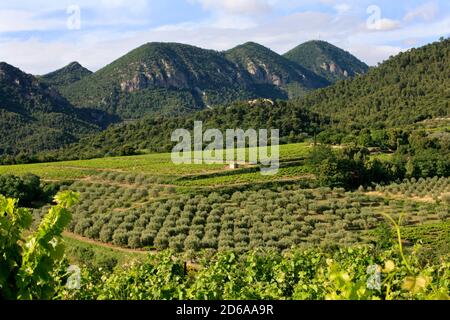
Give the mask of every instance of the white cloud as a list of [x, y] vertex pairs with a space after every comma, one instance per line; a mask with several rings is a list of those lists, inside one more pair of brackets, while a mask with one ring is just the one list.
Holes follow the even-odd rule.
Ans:
[[40, 18], [34, 13], [30, 11], [22, 10], [0, 10], [0, 32], [8, 32], [29, 31], [33, 30], [36, 31], [40, 31], [53, 29], [60, 28], [64, 28], [65, 24], [65, 20], [57, 19]]
[[338, 14], [344, 14], [348, 12], [352, 9], [352, 6], [346, 3], [341, 3], [343, 4], [338, 4], [334, 6], [334, 7]]
[[379, 45], [361, 44], [354, 44], [356, 45], [351, 45], [346, 49], [355, 55], [359, 57], [363, 57], [366, 63], [373, 66], [380, 62], [385, 60], [392, 56], [396, 55], [405, 50], [398, 46]]
[[95, 27], [122, 26], [124, 27], [148, 24], [148, 16], [151, 11], [150, 3], [146, 0], [134, 0], [131, 6], [129, 1], [121, 0], [105, 0], [97, 1], [81, 0], [41, 1], [41, 5], [37, 7], [37, 1], [24, 0], [19, 2], [15, 8], [11, 10], [11, 4], [7, 3], [0, 4], [0, 32], [44, 31], [53, 30], [58, 30], [62, 31], [66, 30], [66, 23], [71, 14], [65, 11], [73, 3], [80, 8], [83, 28]]
[[439, 10], [437, 3], [433, 2], [428, 2], [408, 12], [407, 13], [404, 18], [405, 21], [410, 22], [416, 19], [421, 19], [425, 21], [430, 21], [434, 19], [437, 14]]
[[204, 9], [218, 11], [222, 14], [243, 15], [255, 15], [270, 12], [272, 9], [272, 7], [268, 0], [191, 0], [195, 3], [200, 3]]
[[398, 21], [385, 18], [380, 18], [382, 19], [378, 19], [372, 23], [366, 25], [369, 30], [380, 31], [387, 31], [397, 29], [400, 27], [400, 22]]

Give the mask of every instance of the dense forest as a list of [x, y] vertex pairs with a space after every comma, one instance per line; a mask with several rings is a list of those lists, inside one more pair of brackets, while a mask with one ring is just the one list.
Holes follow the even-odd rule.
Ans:
[[116, 121], [116, 117], [110, 116], [101, 111], [88, 109], [78, 109], [74, 107], [54, 89], [35, 77], [24, 73], [18, 69], [5, 63], [0, 63], [0, 154], [17, 155], [21, 152], [28, 154], [32, 154], [39, 151], [56, 149], [64, 145], [78, 141], [81, 136], [99, 132], [111, 123]]
[[171, 140], [171, 135], [174, 130], [181, 128], [193, 131], [194, 121], [202, 121], [204, 129], [217, 128], [223, 130], [231, 128], [241, 128], [245, 129], [254, 128], [280, 129], [280, 134], [283, 138], [281, 142], [298, 142], [309, 136], [313, 136], [320, 124], [320, 119], [303, 108], [288, 102], [280, 101], [275, 103], [261, 100], [255, 103], [235, 103], [226, 107], [219, 107], [184, 116], [168, 116], [148, 117], [144, 119], [126, 124], [116, 125], [99, 134], [83, 138], [80, 142], [59, 151], [41, 154], [35, 159], [41, 161], [56, 159], [76, 159], [120, 155], [131, 155], [143, 150], [154, 152], [170, 152], [175, 144]]
[[340, 82], [331, 87], [313, 92], [297, 102], [306, 108], [331, 118], [333, 125], [344, 131], [350, 131], [354, 129], [391, 127], [414, 123], [427, 119], [439, 117], [448, 117], [450, 113], [450, 39], [441, 39], [441, 41], [416, 49], [412, 49], [391, 58], [376, 68], [372, 68], [367, 75], [358, 77], [354, 79]]

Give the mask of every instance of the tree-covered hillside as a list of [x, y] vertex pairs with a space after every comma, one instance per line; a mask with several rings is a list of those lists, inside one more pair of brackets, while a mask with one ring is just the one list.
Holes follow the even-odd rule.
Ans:
[[224, 53], [211, 50], [207, 50], [188, 45], [173, 43], [148, 43], [134, 50], [92, 75], [60, 90], [75, 106], [95, 108], [127, 118], [140, 118], [144, 115], [165, 114], [181, 114], [212, 106], [231, 103], [237, 100], [245, 100], [257, 98], [285, 98], [304, 95], [306, 92], [329, 85], [328, 81], [305, 69], [262, 46], [252, 43], [243, 45]]
[[[247, 55], [256, 61], [263, 56], [274, 66], [271, 72], [287, 77], [291, 76], [284, 62], [257, 45], [249, 44], [227, 53], [236, 63], [230, 62], [220, 53], [208, 51], [211, 64], [203, 63], [204, 50], [188, 46], [182, 49], [176, 44], [159, 45], [149, 44], [135, 51], [102, 70], [66, 88], [76, 88], [71, 92], [94, 105], [101, 92], [107, 93], [112, 87], [115, 94], [101, 99], [103, 107], [112, 113], [144, 119], [115, 126], [98, 135], [89, 136], [49, 159], [82, 158], [115, 154], [128, 154], [141, 149], [156, 151], [170, 151], [170, 137], [172, 130], [180, 128], [192, 128], [195, 119], [204, 121], [206, 127], [225, 129], [230, 128], [277, 128], [281, 130], [282, 141], [295, 142], [301, 140], [305, 132], [311, 136], [323, 130], [327, 134], [320, 136], [325, 141], [341, 141], [343, 136], [348, 135], [363, 140], [371, 134], [370, 130], [395, 128], [416, 123], [429, 118], [448, 117], [450, 112], [449, 101], [450, 50], [448, 38], [441, 41], [403, 53], [370, 70], [367, 74], [351, 80], [341, 81], [330, 87], [314, 91], [302, 98], [286, 102], [257, 101], [249, 100], [248, 92], [236, 91], [236, 84], [255, 81], [248, 72], [237, 65], [245, 63]], [[57, 149], [69, 143], [75, 142], [86, 133], [97, 132], [99, 127], [91, 124], [109, 124], [112, 120], [102, 111], [83, 108], [74, 108], [54, 90], [47, 87], [34, 78], [23, 74], [17, 69], [4, 64], [1, 70], [2, 153], [17, 154], [19, 149], [31, 154], [44, 150]], [[223, 106], [187, 114], [189, 104], [196, 111], [196, 102], [210, 102], [212, 92], [216, 94], [216, 103], [225, 99]], [[211, 90], [195, 96], [187, 87], [195, 83]], [[151, 83], [167, 84], [168, 88], [138, 89]], [[168, 51], [172, 60], [153, 60], [148, 57], [149, 52], [161, 58]], [[208, 78], [208, 71], [217, 67], [224, 71]], [[135, 72], [134, 82], [121, 81], [121, 88], [114, 87], [123, 79], [127, 79]], [[233, 72], [226, 74], [225, 70], [241, 70], [238, 78], [232, 78]], [[328, 133], [340, 135], [339, 140], [327, 138]], [[239, 98], [244, 100], [233, 103], [227, 101]], [[178, 77], [176, 71], [183, 68], [183, 72]], [[145, 77], [141, 78], [142, 73], [135, 70], [144, 70]], [[166, 112], [157, 112], [162, 106]], [[251, 91], [256, 87], [248, 86]], [[101, 87], [107, 83], [110, 87]]]
[[340, 82], [331, 87], [315, 91], [297, 102], [299, 104], [322, 115], [330, 116], [334, 125], [346, 131], [370, 127], [375, 128], [391, 127], [414, 123], [426, 119], [438, 117], [449, 117], [450, 111], [450, 39], [443, 39], [438, 42], [402, 53], [388, 60], [376, 68], [371, 69], [367, 75], [358, 77], [354, 79]]
[[113, 155], [123, 155], [132, 154], [138, 150], [146, 150], [154, 152], [170, 152], [175, 144], [171, 140], [171, 135], [174, 130], [182, 128], [193, 131], [194, 121], [202, 121], [204, 129], [215, 128], [223, 130], [231, 128], [239, 128], [243, 129], [256, 128], [280, 129], [280, 134], [283, 138], [282, 142], [288, 142], [300, 141], [307, 135], [315, 135], [319, 121], [315, 115], [302, 108], [283, 101], [274, 102], [259, 100], [258, 102], [242, 103], [235, 103], [229, 106], [219, 107], [212, 109], [207, 109], [193, 114], [181, 116], [162, 116], [148, 117], [134, 122], [112, 126], [100, 134], [87, 137], [65, 149], [49, 155], [49, 159], [55, 158], [60, 159], [72, 159], [101, 157]]
[[284, 55], [284, 57], [325, 78], [334, 83], [340, 80], [344, 80], [359, 75], [364, 74], [368, 71], [369, 67], [364, 63], [351, 54], [325, 41], [309, 41], [293, 49]]
[[92, 74], [92, 72], [82, 66], [77, 62], [73, 62], [68, 65], [60, 69], [40, 77], [45, 83], [58, 89], [64, 88], [66, 86], [76, 82]]
[[83, 135], [98, 132], [112, 122], [115, 118], [95, 110], [80, 110], [75, 108], [54, 89], [49, 87], [34, 77], [24, 73], [18, 69], [5, 63], [0, 63], [0, 154], [17, 154], [23, 152], [28, 154], [44, 150], [51, 150], [56, 149], [68, 143], [75, 142]]
[[366, 75], [350, 80], [340, 82], [331, 87], [316, 91], [299, 100], [272, 103], [261, 100], [257, 103], [241, 102], [230, 106], [201, 111], [187, 116], [171, 117], [155, 117], [129, 124], [113, 127], [97, 136], [90, 137], [64, 152], [64, 158], [70, 154], [90, 156], [102, 156], [109, 153], [116, 154], [125, 144], [135, 149], [146, 149], [154, 151], [169, 151], [171, 147], [170, 136], [172, 131], [179, 128], [191, 129], [195, 120], [202, 120], [206, 127], [223, 129], [228, 128], [278, 128], [284, 141], [294, 142], [299, 141], [305, 132], [311, 136], [320, 130], [330, 130], [346, 134], [353, 133], [360, 136], [362, 129], [396, 128], [398, 126], [411, 124], [428, 118], [449, 116], [450, 111], [449, 104], [450, 98], [449, 93], [450, 56], [449, 39], [422, 48], [409, 51], [387, 61]]

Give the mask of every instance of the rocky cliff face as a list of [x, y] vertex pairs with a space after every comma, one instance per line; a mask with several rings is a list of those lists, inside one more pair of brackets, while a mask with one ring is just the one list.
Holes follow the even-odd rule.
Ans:
[[265, 84], [272, 85], [283, 90], [287, 90], [287, 86], [291, 84], [295, 84], [306, 91], [327, 86], [327, 81], [308, 71], [298, 65], [267, 48], [252, 42], [250, 42], [232, 49], [226, 52], [227, 58], [235, 62], [237, 65], [246, 70], [253, 82], [257, 84]]
[[246, 69], [251, 76], [254, 81], [259, 84], [271, 84], [280, 87], [286, 85], [288, 79], [284, 79], [281, 74], [277, 74], [271, 71], [269, 67], [264, 63], [260, 61], [248, 61]]
[[151, 43], [139, 48], [97, 73], [94, 78], [108, 78], [112, 81], [119, 81], [119, 86], [122, 92], [127, 92], [131, 93], [150, 88], [171, 88], [192, 90], [196, 88], [202, 90], [239, 85], [246, 86], [249, 82], [238, 67], [218, 52], [179, 44], [171, 44]]
[[349, 76], [349, 74], [347, 70], [343, 70], [340, 66], [339, 67], [336, 63], [332, 62], [331, 63], [323, 62], [320, 66], [324, 71], [335, 75], [342, 78], [348, 78]]
[[162, 59], [160, 62], [152, 66], [149, 66], [145, 63], [140, 64], [137, 71], [131, 79], [126, 79], [121, 81], [120, 86], [121, 90], [125, 92], [130, 92], [130, 93], [146, 89], [152, 87], [159, 87], [185, 89], [189, 88], [188, 80], [185, 74], [176, 69], [169, 61]]

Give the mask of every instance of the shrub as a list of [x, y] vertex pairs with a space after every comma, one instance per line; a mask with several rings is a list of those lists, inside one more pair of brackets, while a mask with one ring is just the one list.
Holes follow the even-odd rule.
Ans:
[[152, 246], [154, 245], [154, 241], [156, 237], [158, 231], [150, 230], [147, 229], [143, 231], [140, 238], [141, 244], [144, 247], [148, 246]]
[[128, 246], [133, 249], [141, 247], [141, 233], [137, 231], [132, 231], [128, 233]]
[[101, 230], [99, 234], [99, 237], [102, 242], [107, 243], [111, 242], [113, 239], [114, 229], [109, 226], [104, 226]]
[[118, 246], [127, 246], [128, 242], [128, 235], [126, 231], [122, 230], [116, 230], [113, 235], [113, 237], [112, 239], [114, 244]]

